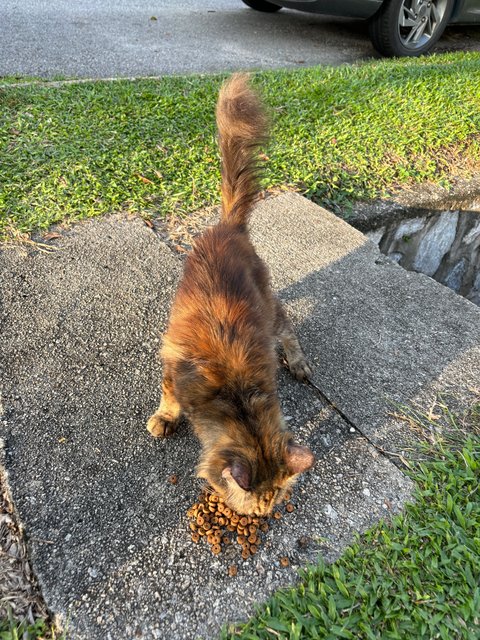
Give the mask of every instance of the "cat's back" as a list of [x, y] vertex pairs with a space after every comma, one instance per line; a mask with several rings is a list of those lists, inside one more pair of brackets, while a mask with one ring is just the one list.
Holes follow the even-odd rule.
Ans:
[[177, 345], [177, 350], [185, 356], [209, 360], [213, 358], [224, 361], [231, 360], [234, 352], [247, 360], [271, 346], [274, 316], [268, 269], [256, 253], [246, 233], [226, 224], [221, 223], [210, 228], [196, 240], [194, 248], [187, 258], [183, 276], [179, 286], [171, 313], [167, 341]]
[[183, 277], [180, 288], [190, 295], [196, 295], [202, 298], [215, 296], [232, 298], [232, 301], [248, 300], [262, 294], [264, 288], [268, 286], [269, 276], [267, 268], [255, 251], [247, 233], [231, 225], [221, 223], [206, 230], [196, 241], [193, 249], [187, 258]]

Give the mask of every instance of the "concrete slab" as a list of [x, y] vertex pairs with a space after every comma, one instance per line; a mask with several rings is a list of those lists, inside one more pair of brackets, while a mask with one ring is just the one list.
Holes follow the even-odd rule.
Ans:
[[[309, 562], [315, 563], [320, 552], [327, 561], [333, 561], [352, 539], [354, 532], [364, 530], [375, 521], [398, 511], [410, 496], [411, 484], [385, 457], [380, 455], [359, 433], [352, 434], [341, 419], [327, 408], [301, 427], [302, 435], [310, 434], [307, 440], [319, 459], [314, 471], [304, 478], [296, 492], [297, 510], [268, 532], [266, 542], [257, 555], [245, 562], [239, 562], [238, 550], [231, 547], [220, 557], [212, 557], [205, 548], [199, 548], [190, 541], [182, 517], [169, 527], [162, 524], [162, 531], [103, 581], [96, 581], [69, 609], [78, 637], [110, 639], [123, 638], [211, 638], [218, 633], [223, 622], [244, 619], [253, 613], [255, 604], [265, 600], [276, 588], [294, 583], [297, 579], [297, 569]], [[227, 567], [234, 562], [240, 569], [235, 579], [227, 577]], [[182, 499], [171, 507], [180, 515], [188, 503]], [[287, 569], [280, 567], [279, 558], [285, 555], [290, 558], [291, 565]]]
[[[33, 565], [49, 608], [69, 623], [70, 637], [86, 640], [165, 637], [172, 638], [211, 637], [223, 622], [245, 616], [254, 602], [267, 596], [275, 587], [295, 580], [295, 568], [307, 561], [315, 561], [319, 550], [330, 560], [336, 557], [354, 534], [392, 510], [398, 510], [410, 494], [411, 483], [357, 431], [321, 402], [313, 389], [293, 382], [283, 370], [280, 374], [281, 399], [293, 431], [313, 448], [319, 459], [313, 471], [304, 477], [297, 490], [297, 510], [272, 529], [260, 554], [243, 565], [234, 581], [226, 576], [234, 549], [215, 559], [205, 547], [190, 542], [184, 514], [199, 491], [193, 474], [199, 446], [186, 424], [171, 440], [154, 441], [145, 430], [145, 419], [158, 403], [160, 367], [155, 355], [182, 262], [141, 220], [112, 217], [79, 225], [51, 244], [55, 247], [49, 254], [26, 248], [3, 248], [0, 255], [1, 322], [4, 336], [1, 357], [2, 405], [1, 434], [4, 439], [10, 486], [27, 537]], [[292, 562], [290, 569], [279, 569], [278, 557], [288, 553]], [[308, 320], [292, 305], [297, 323], [304, 328]], [[284, 290], [294, 301], [293, 283], [284, 283]], [[286, 237], [280, 245], [293, 250], [293, 238]], [[170, 473], [178, 474], [178, 485], [168, 483]], [[305, 345], [314, 356], [316, 346]], [[309, 540], [299, 547], [302, 536]]]
[[[2, 251], [1, 288], [3, 294], [2, 397], [4, 409], [2, 434], [6, 440], [9, 473], [15, 501], [33, 546], [34, 559], [44, 567], [40, 576], [42, 585], [53, 597], [49, 603], [54, 609], [63, 597], [89, 584], [89, 568], [95, 571], [97, 555], [102, 555], [102, 571], [129, 555], [128, 545], [142, 546], [147, 541], [149, 516], [158, 517], [158, 497], [148, 492], [137, 493], [135, 479], [139, 459], [151, 478], [156, 479], [166, 461], [165, 475], [171, 465], [178, 464], [185, 454], [162, 451], [162, 443], [155, 442], [142, 427], [146, 411], [154, 408], [158, 394], [158, 370], [154, 355], [158, 347], [158, 326], [166, 321], [169, 303], [181, 266], [177, 258], [138, 220], [116, 220], [78, 226], [63, 238], [50, 254], [12, 249]], [[145, 375], [152, 381], [147, 389]]]
[[260, 253], [271, 267], [273, 281], [297, 326], [300, 338], [314, 367], [314, 382], [321, 390], [371, 441], [388, 450], [401, 449], [411, 439], [403, 423], [391, 417], [400, 405], [417, 404], [430, 407], [440, 392], [459, 398], [459, 406], [468, 406], [469, 389], [478, 388], [480, 377], [480, 308], [424, 275], [406, 271], [380, 254], [376, 246], [351, 226], [297, 194], [289, 193], [261, 202], [253, 217], [253, 235]]

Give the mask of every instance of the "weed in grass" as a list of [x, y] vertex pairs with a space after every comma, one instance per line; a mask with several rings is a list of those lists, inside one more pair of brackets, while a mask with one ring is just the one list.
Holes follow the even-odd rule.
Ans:
[[15, 620], [11, 614], [7, 619], [0, 619], [0, 640], [66, 640], [65, 635], [57, 635], [52, 627], [50, 627], [43, 619], [38, 619], [32, 624], [26, 621], [21, 621]]

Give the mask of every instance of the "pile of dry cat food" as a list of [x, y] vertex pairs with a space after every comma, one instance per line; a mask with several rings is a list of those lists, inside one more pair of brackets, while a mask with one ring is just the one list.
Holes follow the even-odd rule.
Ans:
[[[269, 526], [266, 518], [238, 514], [227, 506], [222, 498], [213, 493], [203, 493], [198, 500], [187, 512], [190, 522], [191, 536], [193, 541], [197, 543], [203, 537], [211, 547], [212, 553], [216, 555], [222, 552], [222, 548], [236, 541], [242, 548], [242, 558], [245, 560], [256, 553], [262, 541], [262, 533], [268, 532]], [[287, 494], [285, 510], [292, 513], [294, 507]], [[272, 517], [278, 521], [282, 516], [278, 510], [273, 513]]]

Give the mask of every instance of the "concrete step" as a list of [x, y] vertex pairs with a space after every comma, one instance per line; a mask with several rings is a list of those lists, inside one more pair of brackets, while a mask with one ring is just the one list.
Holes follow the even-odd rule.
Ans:
[[[158, 403], [161, 370], [155, 354], [183, 262], [139, 219], [113, 216], [78, 225], [53, 242], [49, 254], [28, 248], [0, 250], [3, 340], [1, 366], [3, 416], [0, 425], [10, 486], [47, 605], [70, 628], [70, 637], [87, 640], [106, 639], [213, 637], [222, 623], [246, 616], [276, 588], [295, 581], [295, 570], [321, 553], [330, 561], [338, 556], [355, 532], [400, 509], [411, 493], [411, 483], [379, 448], [402, 447], [409, 437], [404, 423], [391, 419], [391, 400], [407, 404], [448, 388], [466, 396], [468, 385], [479, 379], [480, 310], [427, 278], [385, 263], [372, 243], [342, 221], [298, 196], [290, 193], [261, 202], [253, 218], [253, 233], [258, 249], [271, 266], [273, 281], [287, 307], [315, 369], [315, 385], [339, 407], [335, 411], [312, 386], [296, 384], [284, 370], [279, 371], [282, 406], [299, 441], [310, 444], [318, 459], [314, 469], [302, 478], [295, 493], [296, 511], [272, 527], [258, 555], [242, 564], [232, 548], [215, 559], [205, 546], [191, 543], [184, 514], [200, 490], [193, 473], [199, 447], [187, 424], [171, 439], [156, 442], [145, 430], [145, 420]], [[237, 578], [228, 578], [226, 568], [234, 561], [241, 566]], [[291, 567], [281, 569], [278, 559], [287, 553]], [[176, 486], [167, 481], [173, 472], [179, 477]]]
[[287, 306], [314, 368], [314, 382], [342, 412], [374, 443], [389, 450], [399, 450], [412, 439], [404, 423], [391, 417], [401, 405], [415, 405], [430, 407], [439, 394], [448, 394], [457, 407], [469, 406], [470, 390], [480, 387], [480, 308], [425, 275], [407, 271], [382, 255], [376, 246], [361, 233], [332, 214], [296, 194], [289, 193], [260, 203], [253, 219], [253, 236], [261, 254], [270, 266], [274, 285]]

